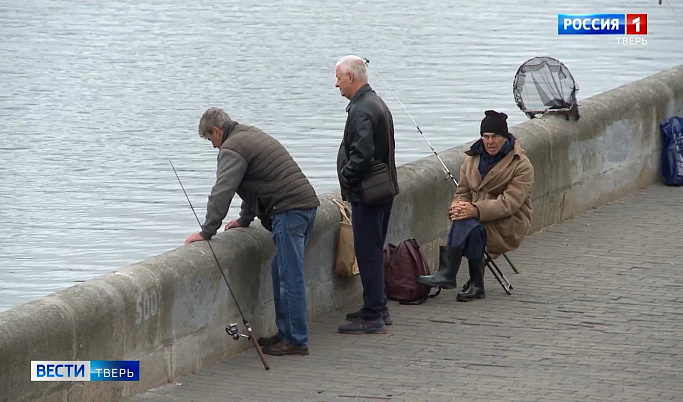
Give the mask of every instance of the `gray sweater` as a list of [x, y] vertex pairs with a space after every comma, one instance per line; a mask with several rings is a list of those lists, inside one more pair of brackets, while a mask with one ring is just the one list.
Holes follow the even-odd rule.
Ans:
[[255, 217], [259, 218], [266, 229], [271, 230], [271, 220], [273, 215], [290, 210], [314, 208], [321, 205], [312, 186], [295, 161], [281, 143], [266, 133], [255, 127], [232, 122], [224, 130], [224, 139], [217, 158], [217, 179], [208, 200], [206, 217], [201, 234], [206, 240], [215, 235], [227, 213], [235, 193], [243, 200], [238, 221], [244, 226], [248, 226]]

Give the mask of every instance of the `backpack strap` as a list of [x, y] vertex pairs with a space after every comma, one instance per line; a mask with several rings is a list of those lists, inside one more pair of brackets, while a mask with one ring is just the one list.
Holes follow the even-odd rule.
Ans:
[[425, 272], [429, 272], [428, 264], [425, 260], [423, 255], [422, 255], [420, 246], [416, 239], [409, 239], [407, 244], [411, 245], [408, 248], [415, 261], [418, 261], [422, 266]]
[[419, 305], [423, 303], [429, 298], [433, 298], [439, 295], [441, 291], [442, 287], [439, 287], [436, 293], [432, 295], [431, 294], [419, 299], [412, 301], [400, 301], [399, 304], [404, 305]]

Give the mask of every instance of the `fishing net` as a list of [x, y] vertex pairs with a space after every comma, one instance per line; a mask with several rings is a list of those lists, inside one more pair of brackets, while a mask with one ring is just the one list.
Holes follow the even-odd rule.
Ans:
[[513, 89], [514, 98], [518, 106], [530, 119], [548, 113], [565, 115], [568, 120], [570, 116], [578, 120], [579, 114], [576, 94], [578, 87], [566, 66], [556, 59], [549, 57], [536, 57], [527, 61], [520, 66], [514, 78]]

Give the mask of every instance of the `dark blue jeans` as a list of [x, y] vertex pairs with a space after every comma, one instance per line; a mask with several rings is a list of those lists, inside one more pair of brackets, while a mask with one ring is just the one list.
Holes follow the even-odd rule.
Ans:
[[383, 203], [373, 206], [368, 206], [361, 203], [352, 203], [352, 215], [354, 246], [363, 288], [363, 297], [364, 305], [362, 311], [362, 319], [367, 320], [375, 320], [382, 317], [382, 313], [387, 307], [384, 277], [383, 250], [393, 203], [393, 198]]
[[276, 247], [276, 253], [271, 265], [276, 321], [279, 337], [292, 345], [308, 347], [307, 307], [306, 302], [306, 291], [304, 273], [304, 250], [313, 229], [317, 208], [302, 210], [291, 210], [276, 214], [272, 218], [272, 230], [271, 235]]

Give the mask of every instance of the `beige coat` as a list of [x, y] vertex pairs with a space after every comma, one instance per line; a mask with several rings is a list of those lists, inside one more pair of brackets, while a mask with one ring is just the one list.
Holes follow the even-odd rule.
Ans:
[[480, 220], [484, 226], [487, 234], [487, 250], [494, 259], [500, 254], [517, 249], [530, 230], [532, 217], [531, 190], [533, 185], [534, 171], [532, 164], [524, 153], [519, 141], [516, 140], [512, 151], [507, 155], [490, 170], [482, 182], [478, 168], [480, 155], [471, 151], [467, 151], [468, 156], [461, 167], [460, 174], [460, 182], [453, 199], [453, 204], [459, 200], [473, 203], [479, 210]]

